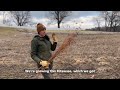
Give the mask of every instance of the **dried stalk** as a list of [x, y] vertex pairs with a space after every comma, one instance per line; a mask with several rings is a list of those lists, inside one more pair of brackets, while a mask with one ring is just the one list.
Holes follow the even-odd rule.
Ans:
[[52, 56], [48, 61], [48, 62], [52, 62], [54, 58], [60, 54], [62, 52], [69, 46], [71, 45], [74, 39], [77, 35], [77, 33], [72, 33], [68, 35], [65, 39], [62, 44], [55, 52]]

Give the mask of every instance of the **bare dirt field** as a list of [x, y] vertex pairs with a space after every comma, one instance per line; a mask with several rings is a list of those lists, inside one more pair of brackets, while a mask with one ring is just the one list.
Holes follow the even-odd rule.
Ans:
[[[51, 73], [52, 77], [52, 79], [120, 79], [120, 33], [99, 32], [85, 31], [81, 31], [77, 37], [75, 39], [75, 43], [67, 48], [64, 52], [60, 53], [56, 58], [55, 56], [53, 70], [55, 70], [55, 72]], [[39, 73], [32, 72], [32, 70], [37, 70], [36, 62], [32, 60], [30, 56], [30, 51], [31, 41], [34, 36], [36, 33], [31, 31], [25, 30], [17, 30], [14, 28], [2, 28], [1, 26], [0, 31], [0, 79], [43, 79], [42, 75]], [[58, 38], [58, 44], [57, 48], [61, 45], [66, 36], [68, 35], [67, 32], [57, 32], [59, 31], [55, 32]], [[51, 32], [48, 32], [48, 34], [51, 39]], [[31, 70], [31, 72], [28, 72], [25, 70]]]

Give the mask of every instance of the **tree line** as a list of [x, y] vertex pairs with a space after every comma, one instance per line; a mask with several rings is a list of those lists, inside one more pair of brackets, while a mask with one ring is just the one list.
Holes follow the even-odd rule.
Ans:
[[97, 17], [93, 18], [93, 19], [96, 23], [96, 27], [94, 28], [89, 29], [89, 30], [100, 31], [105, 31], [116, 32], [120, 31], [120, 11], [100, 11], [100, 15]]
[[[18, 26], [23, 26], [27, 25], [27, 24], [31, 26], [34, 25], [34, 24], [31, 19], [31, 12], [29, 11], [4, 11], [2, 12], [3, 16], [3, 24], [12, 25], [11, 22], [12, 22]], [[49, 18], [52, 22], [53, 20], [56, 21], [57, 25], [58, 23], [58, 28], [60, 28], [60, 25], [62, 21], [72, 13], [71, 11], [48, 11], [47, 15], [48, 14], [51, 18]], [[8, 17], [9, 14], [9, 19]]]
[[[120, 11], [98, 11], [100, 14], [98, 16], [93, 18], [93, 20], [95, 23], [96, 27], [94, 28], [89, 29], [89, 30], [102, 31], [109, 31], [113, 32], [120, 31]], [[18, 26], [23, 26], [28, 25], [32, 26], [36, 24], [37, 23], [33, 23], [31, 19], [31, 11], [4, 11], [2, 12], [3, 16], [3, 24], [12, 25], [11, 22], [17, 25]], [[72, 11], [48, 11], [47, 14], [48, 14], [47, 18], [50, 19], [51, 22], [55, 21], [56, 24], [57, 22], [57, 27], [60, 28], [61, 23], [66, 20], [65, 19], [65, 18], [71, 15], [72, 15]], [[9, 19], [8, 17], [9, 14]]]

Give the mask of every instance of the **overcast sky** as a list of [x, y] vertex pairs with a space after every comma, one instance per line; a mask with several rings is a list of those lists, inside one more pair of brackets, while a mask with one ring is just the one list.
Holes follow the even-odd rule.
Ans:
[[[95, 22], [93, 21], [93, 17], [95, 17], [99, 15], [99, 12], [97, 11], [72, 11], [72, 14], [64, 20], [63, 21], [61, 24], [61, 28], [65, 28], [69, 27], [72, 28], [76, 28], [81, 27], [79, 28], [85, 29], [95, 27]], [[48, 29], [52, 28], [50, 29], [57, 29], [57, 23], [54, 22], [48, 19], [49, 15], [48, 16], [47, 11], [31, 11], [31, 15], [32, 17], [31, 21], [35, 23], [43, 23]], [[2, 13], [0, 10], [1, 14], [0, 15], [0, 23], [2, 23], [3, 18]]]

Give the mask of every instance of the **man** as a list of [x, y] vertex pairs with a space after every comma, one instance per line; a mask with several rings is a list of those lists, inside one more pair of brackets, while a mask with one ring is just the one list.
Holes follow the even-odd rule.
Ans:
[[[44, 67], [48, 67], [47, 66], [49, 67], [47, 69], [45, 68], [45, 70], [48, 70], [52, 69], [53, 63], [54, 62], [48, 63], [48, 61], [52, 55], [51, 51], [54, 51], [56, 49], [57, 43], [55, 34], [52, 34], [53, 41], [53, 45], [51, 42], [49, 37], [46, 33], [46, 28], [43, 24], [39, 23], [37, 25], [37, 29], [38, 35], [35, 35], [32, 41], [31, 42], [31, 57], [37, 64], [38, 68], [42, 67], [40, 66]], [[45, 80], [46, 79], [50, 79], [50, 74], [48, 73], [43, 72], [45, 73], [43, 73], [42, 71], [42, 74]]]

